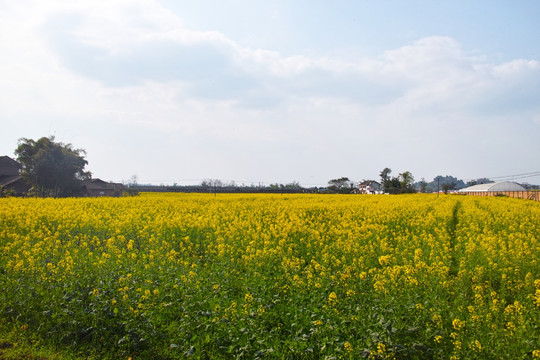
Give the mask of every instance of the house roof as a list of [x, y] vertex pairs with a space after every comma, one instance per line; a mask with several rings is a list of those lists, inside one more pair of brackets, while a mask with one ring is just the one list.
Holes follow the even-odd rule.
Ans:
[[124, 185], [117, 183], [112, 183], [106, 182], [100, 179], [90, 179], [92, 180], [88, 180], [84, 181], [84, 186], [89, 190], [98, 190], [111, 189], [109, 190], [122, 189]]
[[358, 185], [370, 185], [374, 183], [378, 185], [379, 185], [381, 184], [374, 180], [365, 180]]
[[0, 166], [5, 167], [15, 167], [19, 169], [22, 169], [22, 165], [20, 163], [8, 156], [0, 156]]
[[18, 175], [3, 175], [5, 176], [0, 176], [0, 185], [5, 186], [7, 186], [16, 182], [22, 179], [22, 177]]
[[493, 183], [483, 184], [476, 185], [458, 190], [458, 192], [471, 192], [494, 191], [527, 191], [522, 186], [514, 182], [506, 181], [501, 182], [497, 182]]

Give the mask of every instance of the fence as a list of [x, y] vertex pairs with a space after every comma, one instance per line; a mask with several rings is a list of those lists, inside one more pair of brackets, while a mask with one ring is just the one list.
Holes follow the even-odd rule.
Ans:
[[540, 201], [540, 191], [483, 191], [479, 192], [462, 192], [462, 194], [473, 196], [506, 196], [516, 198], [528, 199], [531, 200]]

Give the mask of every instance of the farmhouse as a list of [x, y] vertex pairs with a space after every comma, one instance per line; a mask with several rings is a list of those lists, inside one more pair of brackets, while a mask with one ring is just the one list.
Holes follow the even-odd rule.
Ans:
[[358, 185], [358, 189], [359, 193], [364, 194], [375, 194], [380, 192], [381, 190], [381, 184], [373, 180], [365, 180]]
[[458, 190], [458, 192], [462, 193], [473, 192], [494, 192], [517, 191], [527, 191], [522, 186], [514, 182], [506, 181], [501, 182], [497, 182], [493, 183], [483, 184], [476, 185]]
[[106, 182], [100, 179], [92, 179], [84, 181], [82, 191], [85, 195], [93, 197], [104, 196], [112, 196], [116, 197], [121, 196], [124, 189], [124, 185], [117, 183]]
[[13, 159], [8, 156], [0, 156], [0, 176], [7, 175], [19, 175], [20, 171], [22, 170], [22, 166], [20, 163]]
[[8, 156], [0, 156], [0, 187], [8, 191], [11, 191], [16, 194], [19, 195], [27, 192], [30, 187], [24, 180], [20, 175], [22, 169], [22, 165], [18, 162]]

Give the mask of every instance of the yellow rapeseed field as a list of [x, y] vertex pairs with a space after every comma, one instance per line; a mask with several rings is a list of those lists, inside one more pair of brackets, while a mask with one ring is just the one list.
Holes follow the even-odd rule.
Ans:
[[540, 359], [540, 203], [520, 199], [422, 195], [377, 196], [311, 195], [146, 194], [128, 198], [28, 199], [12, 198], [0, 199], [0, 321], [22, 329], [52, 346], [72, 349], [77, 356], [103, 358], [260, 358], [483, 359], [487, 358]]

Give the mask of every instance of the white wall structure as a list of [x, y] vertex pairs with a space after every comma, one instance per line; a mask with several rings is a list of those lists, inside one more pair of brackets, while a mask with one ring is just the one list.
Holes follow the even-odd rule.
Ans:
[[481, 184], [461, 189], [457, 192], [477, 192], [500, 191], [527, 191], [522, 186], [514, 182], [508, 181], [504, 181], [502, 182], [498, 182], [485, 184]]

